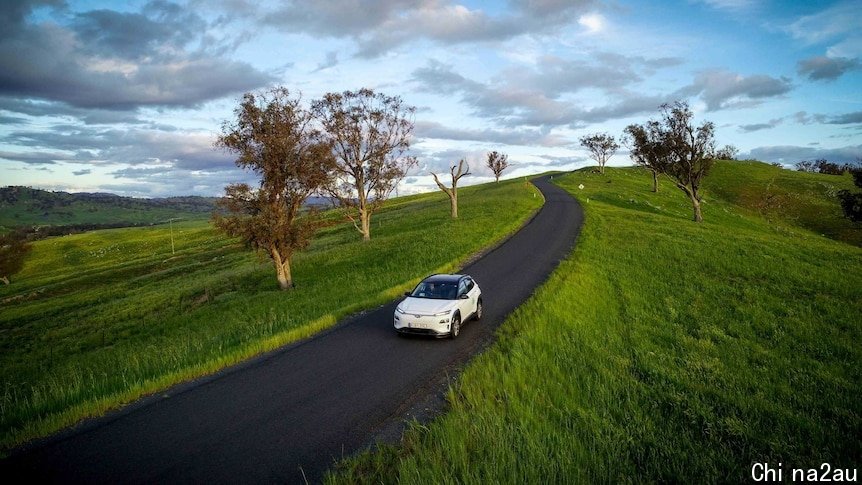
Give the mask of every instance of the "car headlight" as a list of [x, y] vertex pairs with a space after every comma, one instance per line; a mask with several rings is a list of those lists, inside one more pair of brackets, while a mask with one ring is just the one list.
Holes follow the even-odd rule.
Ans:
[[403, 314], [407, 313], [400, 307], [397, 307], [396, 310], [396, 312]]
[[432, 316], [438, 317], [436, 316], [442, 316], [447, 315], [451, 313], [451, 310], [452, 309], [441, 312], [436, 313]]

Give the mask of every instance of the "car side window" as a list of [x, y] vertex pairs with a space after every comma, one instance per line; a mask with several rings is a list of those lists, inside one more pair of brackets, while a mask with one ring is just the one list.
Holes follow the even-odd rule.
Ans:
[[458, 294], [459, 296], [464, 294], [468, 291], [467, 288], [465, 280], [461, 280], [458, 285]]
[[474, 288], [475, 284], [473, 280], [469, 278], [467, 278], [466, 281], [466, 291], [468, 292], [472, 290]]

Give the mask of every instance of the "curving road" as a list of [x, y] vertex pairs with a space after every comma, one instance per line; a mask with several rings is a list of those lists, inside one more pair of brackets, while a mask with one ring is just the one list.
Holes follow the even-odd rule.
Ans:
[[392, 315], [397, 301], [347, 319], [332, 329], [310, 339], [264, 355], [214, 375], [169, 389], [104, 417], [84, 423], [18, 451], [0, 463], [0, 481], [94, 483], [210, 482], [214, 483], [317, 482], [334, 462], [378, 440], [398, 438], [405, 416], [426, 419], [442, 406], [441, 390], [464, 363], [491, 341], [496, 328], [512, 310], [525, 301], [572, 249], [584, 217], [581, 208], [571, 196], [542, 177], [533, 181], [547, 200], [533, 220], [502, 245], [462, 270], [474, 277], [484, 292], [485, 312], [483, 321], [467, 323], [457, 341], [398, 337], [392, 327]]

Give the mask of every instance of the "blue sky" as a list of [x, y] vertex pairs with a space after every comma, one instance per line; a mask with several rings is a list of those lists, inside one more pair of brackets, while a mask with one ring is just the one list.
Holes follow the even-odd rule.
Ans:
[[[400, 187], [399, 194], [433, 189], [430, 171], [443, 171], [460, 158], [470, 160], [474, 175], [462, 180], [474, 184], [492, 179], [481, 163], [488, 150], [505, 151], [513, 164], [508, 177], [556, 169], [571, 169], [591, 164], [577, 139], [587, 133], [607, 132], [618, 137], [625, 126], [655, 117], [659, 104], [679, 99], [689, 101], [698, 119], [716, 122], [718, 143], [738, 146], [741, 156], [789, 164], [818, 157], [845, 163], [862, 155], [862, 1], [780, 2], [749, 0], [612, 1], [513, 0], [509, 2], [425, 0], [340, 0], [257, 2], [247, 0], [104, 2], [100, 1], [12, 0], [0, 12], [0, 185], [26, 185], [54, 190], [111, 192], [144, 197], [192, 194], [219, 195], [227, 183], [254, 179], [234, 167], [232, 157], [211, 147], [223, 121], [229, 119], [242, 93], [282, 84], [309, 101], [327, 92], [368, 87], [399, 96], [418, 108], [412, 152], [421, 162]], [[631, 163], [624, 148], [611, 161], [617, 166]]]

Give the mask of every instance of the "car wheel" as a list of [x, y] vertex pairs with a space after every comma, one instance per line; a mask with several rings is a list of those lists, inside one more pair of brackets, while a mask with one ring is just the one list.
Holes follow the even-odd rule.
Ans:
[[477, 306], [475, 314], [475, 320], [481, 320], [483, 313], [483, 303], [481, 298], [477, 301]]
[[450, 332], [450, 338], [454, 339], [459, 335], [460, 331], [461, 323], [461, 319], [459, 314], [456, 314], [453, 318], [451, 323]]

